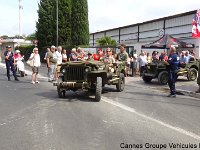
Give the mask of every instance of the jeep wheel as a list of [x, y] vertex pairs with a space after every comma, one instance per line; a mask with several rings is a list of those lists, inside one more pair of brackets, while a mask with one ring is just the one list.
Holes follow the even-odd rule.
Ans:
[[187, 79], [190, 81], [192, 81], [196, 80], [198, 71], [194, 68], [190, 68], [187, 75]]
[[102, 88], [102, 78], [101, 77], [97, 77], [96, 86], [95, 97], [95, 101], [99, 102], [101, 100]]
[[158, 80], [159, 84], [165, 85], [166, 83], [167, 85], [168, 79], [168, 72], [167, 71], [163, 71], [161, 72], [160, 72], [158, 76]]
[[61, 98], [65, 98], [65, 95], [66, 91], [62, 89], [58, 86], [57, 87], [58, 97]]
[[143, 72], [142, 77], [143, 81], [147, 83], [150, 82], [151, 82], [152, 78], [153, 77], [145, 76], [145, 72]]
[[[66, 91], [62, 89], [61, 89], [60, 85], [57, 86], [58, 97], [60, 98], [64, 98], [66, 93]], [[62, 77], [59, 77], [57, 83], [58, 81], [58, 85], [59, 84], [62, 82], [63, 82]]]
[[123, 73], [120, 73], [120, 76], [118, 82], [116, 86], [118, 92], [120, 92], [124, 90], [125, 84], [125, 78]]

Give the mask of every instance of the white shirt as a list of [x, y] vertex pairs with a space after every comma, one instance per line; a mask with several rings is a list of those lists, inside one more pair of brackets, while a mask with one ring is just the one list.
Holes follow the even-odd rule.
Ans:
[[145, 66], [147, 63], [147, 56], [146, 55], [142, 56], [143, 55], [139, 56], [139, 61], [138, 59], [140, 67], [143, 66]]
[[61, 64], [62, 62], [62, 56], [61, 52], [56, 51], [55, 54], [56, 52], [57, 60], [57, 64]]
[[[35, 54], [35, 56], [34, 56], [34, 53], [31, 54], [30, 58], [32, 59], [32, 57], [34, 62], [33, 61], [35, 67], [40, 67], [41, 64], [41, 62], [40, 62], [40, 55], [39, 54]], [[33, 57], [34, 57], [34, 58]]]

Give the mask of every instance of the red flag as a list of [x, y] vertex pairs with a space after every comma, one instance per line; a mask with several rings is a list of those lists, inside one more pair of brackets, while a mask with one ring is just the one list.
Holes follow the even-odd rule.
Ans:
[[200, 38], [200, 9], [198, 10], [197, 11], [193, 19], [192, 24], [192, 37], [195, 38]]

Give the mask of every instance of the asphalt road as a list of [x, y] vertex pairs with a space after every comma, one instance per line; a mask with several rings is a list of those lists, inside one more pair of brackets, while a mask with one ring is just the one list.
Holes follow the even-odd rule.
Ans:
[[[40, 78], [41, 84], [30, 85], [30, 75], [20, 79], [19, 83], [13, 80], [8, 82], [5, 73], [5, 68], [0, 67], [0, 150], [96, 150], [145, 149], [151, 150], [162, 149], [166, 150], [173, 149], [200, 149], [200, 100], [182, 95], [178, 95], [177, 98], [166, 98], [167, 91], [163, 90], [156, 85], [152, 89], [150, 85], [141, 84], [140, 80], [137, 81], [127, 78], [127, 83], [124, 92], [119, 93], [115, 91], [115, 87], [105, 87], [103, 95], [102, 101], [98, 102], [94, 102], [92, 98], [86, 98], [81, 91], [75, 92], [67, 92], [68, 96], [64, 99], [58, 99], [56, 89], [45, 77], [46, 72], [42, 69]], [[176, 148], [170, 147], [172, 143], [176, 144]], [[131, 148], [125, 148], [127, 143]]]

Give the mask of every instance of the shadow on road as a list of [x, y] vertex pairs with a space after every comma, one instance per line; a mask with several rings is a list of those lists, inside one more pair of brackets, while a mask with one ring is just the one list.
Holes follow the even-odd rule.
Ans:
[[94, 98], [85, 94], [83, 91], [75, 91], [77, 92], [70, 91], [66, 91], [65, 98], [59, 98], [56, 90], [52, 90], [48, 92], [44, 92], [38, 93], [36, 95], [46, 98], [50, 100], [57, 101], [72, 102], [78, 101], [87, 102], [95, 102]]

